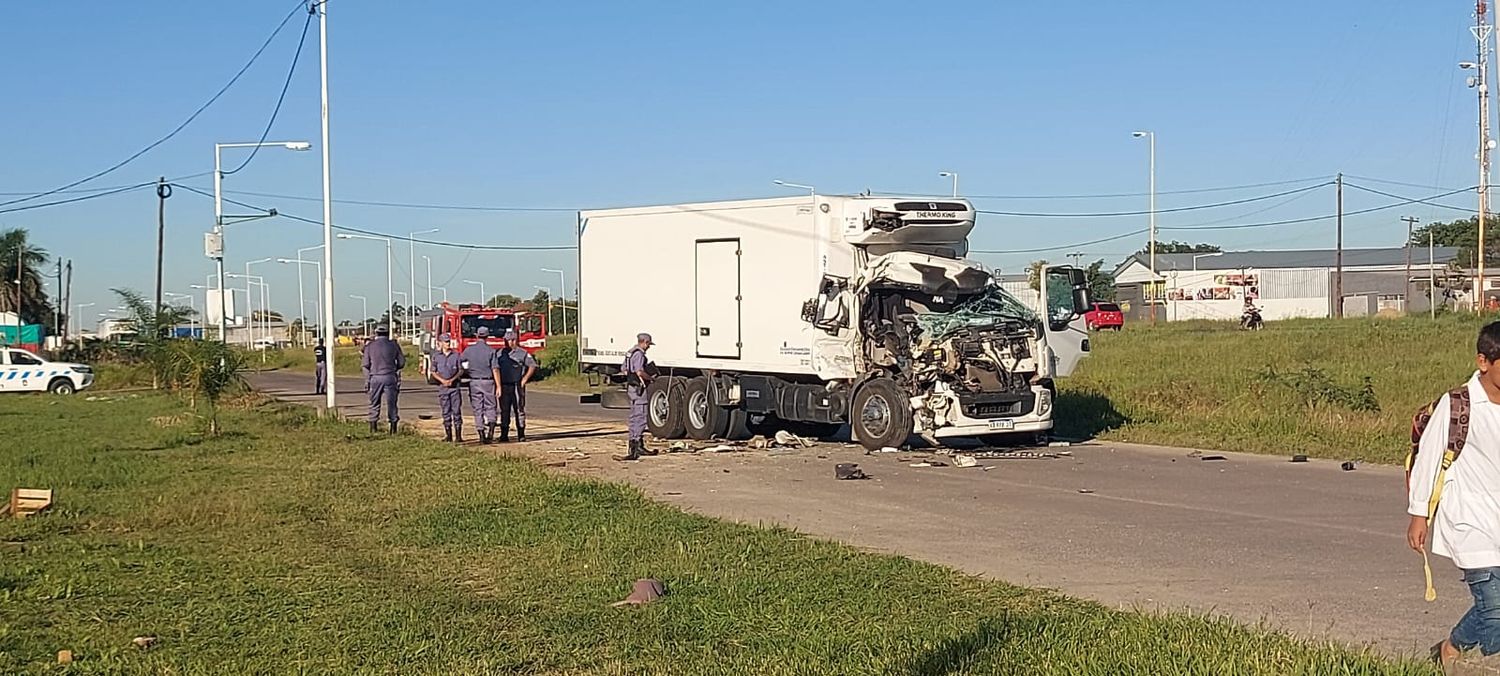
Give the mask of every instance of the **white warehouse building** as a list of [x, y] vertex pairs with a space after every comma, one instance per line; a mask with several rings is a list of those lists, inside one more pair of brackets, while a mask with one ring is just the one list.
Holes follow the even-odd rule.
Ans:
[[[1119, 303], [1131, 319], [1148, 319], [1147, 298], [1153, 300], [1159, 320], [1238, 320], [1247, 299], [1260, 308], [1265, 320], [1332, 317], [1335, 313], [1337, 256], [1335, 250], [1290, 250], [1156, 254], [1156, 275], [1152, 275], [1146, 254], [1130, 256], [1114, 271]], [[1342, 257], [1342, 302], [1345, 316], [1364, 316], [1382, 313], [1426, 313], [1429, 308], [1429, 281], [1434, 275], [1441, 280], [1446, 276], [1459, 251], [1453, 247], [1436, 247], [1430, 251], [1426, 247], [1397, 248], [1344, 249]]]

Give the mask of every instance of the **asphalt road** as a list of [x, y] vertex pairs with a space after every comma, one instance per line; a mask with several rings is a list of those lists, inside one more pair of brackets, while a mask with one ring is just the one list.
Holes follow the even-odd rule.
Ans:
[[[839, 443], [777, 456], [762, 452], [665, 455], [634, 464], [612, 463], [606, 452], [620, 445], [617, 438], [575, 439], [553, 437], [523, 452], [544, 456], [555, 447], [582, 447], [593, 459], [569, 464], [568, 470], [635, 484], [658, 499], [707, 515], [750, 523], [775, 523], [870, 550], [896, 553], [1019, 584], [1048, 587], [1115, 606], [1224, 613], [1248, 623], [1263, 622], [1306, 636], [1372, 645], [1390, 652], [1420, 652], [1442, 637], [1468, 606], [1468, 593], [1446, 559], [1433, 558], [1438, 601], [1423, 602], [1420, 558], [1405, 547], [1404, 480], [1400, 468], [1368, 466], [1342, 472], [1337, 462], [1290, 463], [1289, 458], [1223, 453], [1224, 460], [1204, 460], [1183, 450], [1118, 444], [1075, 445], [1064, 458], [981, 460], [992, 468], [912, 467], [912, 454], [867, 454]], [[531, 392], [529, 416], [534, 420], [621, 421], [621, 412], [579, 406], [574, 396]], [[251, 381], [271, 394], [312, 402], [307, 374], [259, 374]], [[436, 411], [430, 388], [421, 384], [402, 394], [404, 409]], [[835, 481], [835, 462], [859, 462], [871, 481]], [[357, 379], [349, 379], [349, 394], [339, 397], [347, 415], [360, 400]]]

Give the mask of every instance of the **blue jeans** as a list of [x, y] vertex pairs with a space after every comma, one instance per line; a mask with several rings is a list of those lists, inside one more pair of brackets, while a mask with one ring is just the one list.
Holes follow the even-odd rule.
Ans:
[[1463, 617], [1450, 634], [1450, 642], [1461, 650], [1469, 650], [1477, 646], [1486, 657], [1500, 652], [1500, 567], [1464, 570], [1464, 581], [1469, 586], [1475, 604]]

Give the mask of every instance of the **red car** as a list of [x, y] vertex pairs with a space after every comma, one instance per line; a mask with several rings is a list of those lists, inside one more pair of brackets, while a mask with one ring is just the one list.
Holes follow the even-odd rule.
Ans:
[[1084, 316], [1088, 329], [1092, 331], [1104, 329], [1122, 330], [1124, 321], [1123, 314], [1118, 304], [1107, 302], [1094, 302], [1090, 310], [1084, 313]]

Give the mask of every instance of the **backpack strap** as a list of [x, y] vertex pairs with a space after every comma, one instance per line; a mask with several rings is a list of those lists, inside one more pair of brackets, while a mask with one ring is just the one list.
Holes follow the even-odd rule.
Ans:
[[[1439, 469], [1435, 477], [1427, 508], [1427, 520], [1429, 527], [1435, 516], [1443, 490], [1446, 472], [1456, 460], [1466, 444], [1472, 403], [1469, 388], [1465, 385], [1449, 392], [1449, 402], [1450, 408], [1448, 438]], [[1430, 602], [1436, 599], [1436, 593], [1432, 583], [1432, 575], [1425, 547], [1422, 552], [1426, 584], [1425, 599]]]

